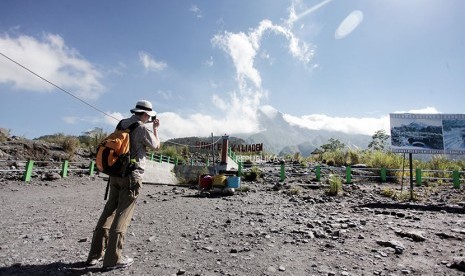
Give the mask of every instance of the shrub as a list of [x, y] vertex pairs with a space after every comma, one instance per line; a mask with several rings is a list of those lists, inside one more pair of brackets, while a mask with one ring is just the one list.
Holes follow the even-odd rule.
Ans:
[[253, 162], [249, 159], [248, 159], [243, 162], [243, 166], [244, 168], [248, 168], [253, 166]]
[[352, 165], [360, 163], [361, 158], [360, 157], [359, 151], [353, 150], [349, 150], [346, 155], [346, 165]]
[[324, 152], [322, 155], [323, 160], [326, 160], [326, 164], [330, 166], [345, 166], [346, 164], [346, 154], [344, 151], [340, 150], [336, 150], [334, 151]]
[[325, 158], [324, 162], [329, 166], [335, 166], [336, 165], [334, 160], [332, 159], [326, 160]]
[[[410, 200], [412, 195], [410, 191], [408, 191], [396, 192], [394, 189], [390, 188], [384, 188], [381, 192], [381, 194], [382, 196], [391, 198], [398, 201], [408, 201]], [[413, 193], [413, 201], [418, 201], [419, 199], [419, 197], [417, 193]]]
[[402, 167], [402, 163], [403, 159], [402, 155], [391, 153], [386, 153], [379, 151], [373, 151], [369, 152], [365, 152], [363, 156], [363, 161], [361, 161], [371, 167], [376, 168], [397, 169]]
[[0, 142], [4, 142], [8, 140], [10, 137], [10, 130], [8, 130], [4, 128], [0, 128]]
[[292, 196], [293, 195], [297, 196], [298, 195], [302, 192], [301, 191], [298, 187], [294, 187], [290, 188], [287, 192], [287, 194]]
[[335, 174], [331, 174], [329, 177], [329, 186], [328, 195], [334, 196], [341, 195], [342, 195], [342, 178], [339, 176]]
[[425, 165], [424, 169], [431, 170], [433, 170], [433, 172], [429, 172], [425, 173], [425, 177], [446, 178], [452, 178], [452, 173], [446, 173], [443, 171], [452, 171], [456, 170], [459, 171], [462, 169], [460, 165], [456, 162], [448, 160], [444, 156], [440, 155], [434, 155], [431, 160], [427, 163]]
[[178, 162], [184, 162], [185, 160], [183, 156], [178, 152], [176, 147], [168, 146], [167, 147], [163, 147], [161, 151], [160, 152], [163, 156], [167, 156], [170, 157], [171, 160], [178, 160]]
[[61, 145], [63, 149], [68, 155], [68, 159], [71, 160], [72, 160], [75, 154], [78, 149], [80, 144], [78, 139], [75, 137], [70, 136], [65, 136], [67, 137], [64, 137], [62, 143], [61, 141]]
[[244, 175], [245, 180], [250, 181], [256, 181], [261, 175], [261, 171], [258, 167], [254, 166], [249, 170], [251, 171], [246, 172]]
[[249, 186], [241, 185], [240, 187], [236, 189], [237, 192], [241, 192], [245, 193], [250, 191], [250, 187]]
[[381, 192], [381, 196], [392, 198], [394, 197], [396, 193], [395, 190], [394, 190], [390, 188], [383, 188]]
[[[411, 199], [414, 201], [419, 201], [420, 199], [419, 195], [416, 193], [414, 191], [412, 195], [410, 191], [404, 191], [401, 193], [396, 193], [393, 198], [397, 200], [402, 202], [403, 201], [410, 201]], [[410, 197], [414, 196], [413, 197], [413, 198]]]

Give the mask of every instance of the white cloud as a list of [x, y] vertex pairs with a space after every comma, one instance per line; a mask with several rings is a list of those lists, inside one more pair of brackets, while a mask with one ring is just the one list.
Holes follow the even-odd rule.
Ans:
[[162, 141], [175, 137], [184, 137], [195, 136], [208, 137], [212, 133], [215, 135], [221, 135], [225, 134], [238, 133], [238, 130], [243, 130], [246, 134], [248, 123], [251, 121], [245, 121], [243, 116], [234, 118], [232, 116], [212, 116], [199, 113], [188, 115], [186, 118], [172, 112], [164, 112], [157, 115], [160, 120], [160, 125], [159, 134]]
[[340, 131], [345, 133], [358, 134], [373, 135], [377, 131], [381, 129], [389, 131], [389, 116], [385, 116], [378, 118], [373, 118], [365, 117], [367, 118], [344, 117], [332, 117], [322, 114], [305, 115], [300, 117], [293, 116], [288, 114], [284, 114], [284, 119], [293, 125], [296, 125], [305, 128], [316, 130]]
[[217, 35], [213, 38], [212, 42], [216, 45], [220, 46], [223, 50], [229, 54], [233, 61], [236, 71], [236, 78], [240, 87], [247, 87], [247, 81], [251, 81], [257, 89], [261, 87], [261, 78], [259, 72], [255, 69], [253, 64], [257, 51], [257, 46], [254, 46], [249, 36], [241, 32], [239, 33], [231, 33], [227, 32], [222, 35]]
[[298, 21], [304, 17], [318, 10], [326, 5], [332, 1], [333, 0], [325, 0], [307, 9], [303, 12], [297, 15], [296, 11], [295, 11], [297, 7], [303, 6], [303, 5], [301, 0], [294, 0], [290, 8], [289, 9], [290, 13], [289, 18], [287, 21], [287, 24], [292, 27], [294, 23]]
[[66, 116], [68, 117], [64, 117], [62, 118], [65, 123], [70, 124], [77, 124], [80, 120], [80, 118], [78, 117], [70, 116]]
[[261, 106], [260, 109], [264, 114], [266, 114], [268, 118], [272, 119], [276, 117], [279, 113], [279, 111], [273, 107], [269, 105], [263, 105], [265, 106]]
[[337, 39], [341, 39], [345, 37], [351, 33], [360, 25], [363, 20], [363, 14], [360, 10], [356, 10], [352, 12], [341, 22], [335, 33], [335, 38]]
[[214, 60], [212, 56], [209, 56], [211, 57], [207, 60], [203, 62], [204, 65], [208, 67], [212, 67], [214, 64]]
[[[306, 115], [299, 117], [288, 114], [284, 114], [284, 119], [291, 124], [310, 129], [315, 130], [342, 131], [341, 132], [353, 134], [359, 134], [372, 135], [379, 130], [385, 130], [388, 134], [390, 131], [390, 119], [389, 115], [382, 116], [378, 118], [368, 117], [357, 118], [355, 117], [333, 117], [322, 114], [318, 114]], [[397, 111], [392, 113], [407, 113], [434, 114], [439, 113], [435, 107], [427, 107], [422, 109], [415, 109], [407, 111]]]
[[306, 43], [301, 41], [294, 35], [290, 29], [282, 26], [273, 24], [270, 20], [262, 20], [257, 28], [253, 29], [247, 34], [242, 32], [236, 33], [227, 32], [214, 36], [212, 43], [225, 51], [232, 59], [236, 69], [236, 76], [240, 88], [246, 87], [249, 80], [256, 88], [261, 89], [262, 83], [261, 77], [259, 71], [254, 67], [254, 63], [257, 53], [260, 49], [261, 45], [261, 40], [265, 32], [271, 32], [282, 35], [289, 41], [289, 51], [293, 57], [305, 63], [310, 62], [314, 54], [314, 50]]
[[139, 53], [139, 59], [146, 70], [150, 71], [159, 72], [164, 70], [167, 68], [167, 64], [164, 62], [155, 60], [151, 55], [145, 52], [141, 51]]
[[198, 19], [203, 18], [203, 16], [202, 12], [198, 6], [194, 5], [192, 5], [190, 9], [190, 10]]
[[209, 83], [210, 87], [211, 87], [215, 89], [219, 88], [221, 85], [221, 83], [218, 83], [212, 80], [209, 80]]
[[[88, 61], [81, 57], [77, 50], [67, 47], [62, 37], [52, 34], [45, 34], [41, 40], [25, 35], [21, 35], [14, 38], [5, 34], [0, 36], [0, 48], [2, 53], [40, 76], [66, 90], [76, 96], [86, 99], [95, 99], [101, 96], [105, 89], [100, 81], [102, 74]], [[2, 61], [0, 64], [0, 83], [10, 84], [15, 88], [42, 92], [55, 90], [55, 87], [20, 67], [2, 56]]]
[[173, 95], [172, 91], [157, 90], [159, 91], [155, 92], [162, 98], [166, 100], [171, 99]]
[[306, 64], [310, 62], [314, 54], [313, 48], [298, 39], [288, 27], [274, 24], [269, 20], [262, 20], [257, 27], [252, 29], [247, 33], [241, 32], [233, 33], [227, 31], [221, 34], [215, 35], [212, 39], [212, 44], [218, 47], [228, 54], [232, 61], [236, 71], [236, 79], [238, 86], [238, 91], [229, 92], [227, 96], [213, 95], [213, 105], [223, 112], [225, 120], [219, 125], [220, 129], [226, 128], [236, 133], [240, 131], [244, 133], [258, 132], [259, 128], [257, 120], [257, 111], [260, 106], [263, 99], [267, 97], [268, 92], [262, 87], [262, 81], [259, 70], [255, 67], [255, 60], [260, 52], [262, 58], [270, 58], [265, 49], [263, 49], [261, 44], [263, 36], [268, 33], [284, 36], [287, 39], [289, 52], [291, 56]]
[[104, 116], [104, 122], [113, 126], [116, 127], [117, 123], [124, 118], [128, 117], [126, 116], [122, 113], [118, 112], [107, 112], [105, 113], [111, 116]]
[[425, 107], [427, 108], [418, 109], [414, 109], [407, 111], [396, 111], [392, 113], [408, 113], [425, 114], [436, 114], [441, 113], [434, 107]]
[[83, 116], [85, 117], [68, 116], [62, 117], [62, 120], [67, 124], [74, 125], [82, 122], [94, 125], [102, 125], [102, 124], [111, 126], [113, 130], [114, 129], [119, 121], [130, 116], [129, 114], [125, 114], [118, 112], [112, 112], [108, 111], [104, 113], [108, 115]]
[[[214, 96], [214, 105], [223, 112], [224, 116], [212, 116], [199, 113], [188, 115], [184, 117], [172, 112], [157, 113], [157, 115], [160, 119], [161, 125], [159, 131], [160, 137], [162, 141], [176, 137], [181, 137], [198, 136], [207, 137], [214, 133], [214, 135], [219, 135], [235, 133], [252, 133], [258, 130], [259, 125], [256, 125], [255, 114], [256, 110], [249, 105], [246, 107], [240, 107], [241, 103], [240, 99], [233, 93], [231, 103], [224, 100], [217, 95]], [[385, 130], [388, 134], [390, 131], [390, 120], [389, 115], [378, 117], [364, 117], [360, 118], [352, 117], [333, 117], [322, 114], [317, 114], [305, 115], [300, 117], [284, 114], [284, 119], [291, 124], [314, 130], [318, 130], [339, 131], [352, 134], [359, 134], [372, 135], [379, 130]], [[273, 106], [265, 105], [258, 108], [271, 119], [279, 113]], [[438, 113], [434, 107], [428, 107], [423, 109], [410, 110], [402, 113]], [[117, 123], [110, 118], [106, 120], [114, 127]], [[118, 118], [124, 118], [120, 113]]]

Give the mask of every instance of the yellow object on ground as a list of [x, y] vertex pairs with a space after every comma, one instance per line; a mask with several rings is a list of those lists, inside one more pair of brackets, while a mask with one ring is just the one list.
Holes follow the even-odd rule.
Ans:
[[213, 178], [213, 182], [212, 186], [217, 187], [225, 187], [227, 183], [227, 176], [223, 175], [215, 175]]

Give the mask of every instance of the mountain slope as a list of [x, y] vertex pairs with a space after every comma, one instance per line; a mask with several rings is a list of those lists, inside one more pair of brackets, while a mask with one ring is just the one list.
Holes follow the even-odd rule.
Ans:
[[372, 140], [371, 136], [359, 134], [349, 134], [335, 131], [319, 130], [312, 130], [292, 125], [285, 120], [282, 113], [278, 112], [266, 113], [259, 110], [259, 125], [262, 130], [258, 133], [245, 137], [242, 135], [237, 135], [245, 140], [247, 144], [260, 143], [264, 143], [264, 151], [276, 154], [284, 154], [300, 152], [302, 156], [309, 156], [313, 150], [328, 142], [330, 138], [336, 139], [340, 141], [350, 148], [360, 148], [365, 149]]

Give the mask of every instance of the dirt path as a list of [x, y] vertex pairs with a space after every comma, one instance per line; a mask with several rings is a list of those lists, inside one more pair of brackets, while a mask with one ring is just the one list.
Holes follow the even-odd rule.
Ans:
[[[343, 197], [327, 197], [323, 189], [305, 189], [295, 185], [306, 181], [288, 180], [289, 187], [276, 190], [269, 183], [247, 183], [251, 191], [227, 197], [197, 197], [197, 190], [181, 187], [145, 185], [139, 199], [134, 218], [127, 235], [124, 254], [135, 258], [134, 265], [125, 270], [102, 273], [99, 266], [92, 268], [82, 267], [89, 248], [93, 228], [104, 204], [103, 198], [106, 182], [100, 179], [74, 177], [51, 182], [37, 182], [27, 185], [22, 182], [0, 182], [0, 275], [253, 275], [464, 275], [465, 208], [456, 201], [465, 201], [464, 190], [445, 189], [436, 191], [430, 196], [436, 200], [430, 204], [400, 204], [380, 196], [380, 184], [359, 184], [346, 187]], [[454, 202], [444, 202], [444, 198], [454, 199]]]

